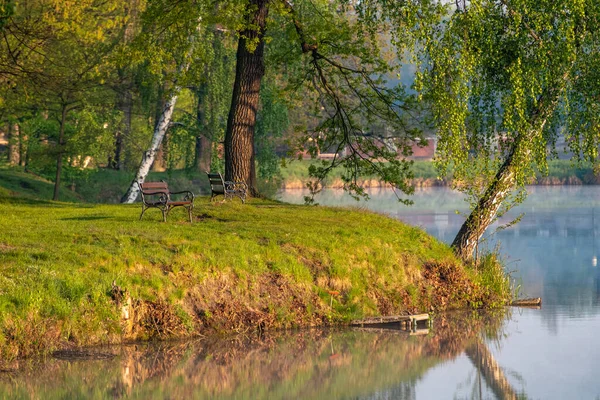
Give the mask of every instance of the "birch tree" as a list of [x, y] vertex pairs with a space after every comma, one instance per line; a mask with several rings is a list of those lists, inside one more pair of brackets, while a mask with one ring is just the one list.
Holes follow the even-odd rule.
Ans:
[[[160, 148], [169, 127], [180, 89], [189, 82], [187, 74], [193, 62], [203, 62], [201, 54], [206, 44], [199, 42], [199, 38], [208, 26], [203, 20], [206, 16], [205, 10], [201, 5], [184, 3], [177, 7], [173, 7], [169, 4], [159, 0], [148, 3], [148, 8], [142, 17], [145, 24], [145, 29], [142, 34], [137, 37], [130, 54], [129, 52], [122, 62], [133, 59], [155, 73], [158, 79], [170, 80], [170, 88], [164, 91], [165, 98], [160, 114], [156, 120], [149, 148], [143, 153], [142, 158], [136, 173], [128, 189], [120, 201], [124, 203], [131, 203], [135, 201], [139, 193], [139, 184], [144, 182]], [[181, 40], [184, 34], [185, 40]]]
[[[597, 67], [600, 57], [600, 3], [596, 0], [582, 0], [563, 2], [528, 0], [475, 0], [468, 2], [459, 1], [443, 6], [437, 4], [439, 21], [413, 31], [421, 46], [417, 48], [421, 68], [415, 88], [421, 91], [421, 100], [430, 104], [438, 134], [437, 165], [442, 175], [451, 170], [457, 187], [477, 195], [475, 205], [453, 242], [454, 251], [464, 259], [469, 259], [482, 235], [496, 217], [525, 197], [525, 186], [537, 171], [548, 171], [547, 160], [558, 155], [557, 142], [563, 136], [576, 161], [587, 160], [598, 166], [598, 147], [600, 143], [600, 82]], [[397, 37], [407, 34], [398, 15], [390, 15], [396, 19]]]

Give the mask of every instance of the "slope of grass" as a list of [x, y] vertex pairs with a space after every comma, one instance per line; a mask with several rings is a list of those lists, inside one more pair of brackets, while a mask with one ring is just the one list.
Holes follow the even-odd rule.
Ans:
[[63, 347], [155, 337], [187, 336], [196, 334], [342, 323], [363, 316], [496, 304], [502, 302], [506, 293], [493, 293], [483, 286], [484, 277], [465, 267], [455, 259], [450, 249], [421, 230], [373, 213], [334, 208], [299, 206], [259, 200], [243, 205], [237, 202], [209, 204], [207, 197], [196, 201], [195, 223], [186, 222], [184, 210], [174, 210], [166, 223], [161, 223], [158, 210], [149, 210], [139, 222], [140, 205], [93, 205], [60, 203], [0, 197], [0, 347], [5, 359]]
[[[0, 195], [4, 196], [21, 197], [34, 199], [36, 198], [51, 199], [53, 195], [54, 183], [29, 173], [24, 172], [19, 169], [9, 169], [5, 168], [0, 170]], [[67, 188], [63, 187], [60, 194], [60, 200], [65, 201], [76, 202], [81, 201], [82, 197]]]

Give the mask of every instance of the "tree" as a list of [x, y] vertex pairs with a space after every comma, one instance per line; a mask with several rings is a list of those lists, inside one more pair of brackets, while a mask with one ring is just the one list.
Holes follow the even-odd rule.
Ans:
[[225, 137], [225, 172], [226, 180], [241, 182], [245, 182], [248, 186], [251, 195], [257, 195], [256, 182], [254, 144], [254, 131], [259, 103], [259, 97], [261, 82], [265, 72], [264, 59], [264, 39], [269, 9], [269, 0], [249, 0], [246, 28], [241, 31], [237, 48], [237, 57], [235, 77], [232, 99]]
[[62, 169], [67, 141], [66, 128], [69, 113], [102, 96], [102, 83], [110, 74], [111, 69], [107, 62], [107, 56], [113, 49], [120, 36], [121, 18], [123, 14], [120, 2], [100, 1], [92, 0], [71, 5], [42, 0], [34, 0], [22, 5], [3, 22], [2, 33], [3, 37], [2, 46], [4, 56], [0, 58], [0, 75], [9, 81], [13, 91], [24, 95], [25, 100], [20, 103], [27, 107], [41, 107], [58, 120], [58, 129], [55, 147], [56, 164], [55, 177], [54, 200], [58, 199]]
[[[458, 233], [452, 245], [459, 256], [469, 260], [480, 238], [493, 220], [525, 195], [524, 186], [537, 170], [547, 171], [547, 159], [557, 154], [555, 145], [560, 135], [564, 136], [576, 160], [588, 160], [598, 166], [600, 87], [596, 65], [600, 60], [599, 41], [600, 4], [594, 0], [563, 2], [496, 0], [475, 0], [468, 2], [456, 2], [456, 8], [443, 10], [438, 24], [433, 24], [417, 33], [422, 48], [419, 53], [422, 70], [417, 79], [417, 89], [422, 90], [422, 99], [431, 105], [439, 140], [437, 162], [443, 174], [451, 167], [455, 182], [479, 196], [475, 206]], [[472, 183], [473, 164], [477, 166], [480, 175], [477, 189]]]
[[226, 31], [215, 26], [207, 39], [212, 41], [210, 61], [205, 67], [197, 70], [203, 75], [196, 78], [200, 85], [196, 89], [197, 104], [196, 121], [196, 136], [194, 154], [194, 168], [198, 171], [204, 172], [220, 168], [212, 162], [217, 159], [212, 147], [223, 142], [224, 138], [233, 84], [234, 70], [234, 64], [232, 60], [235, 54], [233, 35]]
[[144, 26], [141, 33], [134, 41], [125, 59], [143, 65], [157, 77], [157, 84], [164, 85], [164, 98], [159, 98], [160, 110], [155, 120], [155, 124], [149, 148], [143, 153], [142, 158], [136, 173], [127, 191], [121, 199], [122, 203], [133, 203], [139, 194], [139, 184], [144, 181], [162, 145], [163, 140], [171, 124], [172, 115], [181, 89], [189, 83], [189, 78], [194, 74], [188, 74], [193, 61], [200, 64], [206, 62], [205, 53], [206, 47], [210, 45], [198, 39], [205, 36], [211, 24], [207, 11], [212, 9], [210, 4], [182, 3], [174, 5], [170, 2], [156, 0], [150, 1], [142, 17]]
[[[303, 90], [314, 100], [323, 121], [303, 138], [313, 156], [322, 148], [333, 149], [336, 155], [331, 162], [311, 169], [311, 176], [322, 179], [334, 168], [342, 166], [346, 172], [343, 176], [348, 190], [357, 194], [365, 194], [356, 181], [361, 174], [376, 174], [385, 182], [405, 192], [410, 192], [410, 163], [403, 158], [410, 153], [410, 144], [421, 137], [417, 126], [408, 122], [409, 113], [416, 105], [401, 86], [390, 84], [388, 78], [398, 65], [386, 59], [378, 32], [355, 19], [357, 11], [352, 2], [310, 1], [289, 2], [285, 0], [276, 1], [252, 0], [245, 4], [245, 18], [239, 36], [235, 82], [225, 141], [226, 175], [227, 180], [245, 181], [256, 194], [254, 139], [261, 82], [265, 72], [265, 43], [268, 21], [274, 21], [273, 26], [283, 26], [283, 30], [270, 34], [269, 39], [281, 41], [268, 47], [274, 51], [281, 50], [280, 59], [284, 59], [291, 76], [289, 90]], [[373, 132], [372, 127], [383, 122], [390, 127], [386, 136]]]
[[[123, 169], [124, 163], [124, 151], [125, 143], [128, 139], [130, 135], [132, 127], [132, 118], [134, 102], [134, 84], [133, 79], [134, 71], [127, 66], [122, 65], [117, 71], [118, 79], [115, 86], [115, 90], [117, 97], [117, 106], [123, 114], [123, 116], [120, 126], [115, 130], [114, 147], [114, 152], [109, 158], [108, 163], [108, 167], [117, 170]], [[127, 46], [134, 38], [138, 28], [139, 24], [138, 18], [144, 7], [143, 3], [139, 0], [128, 0], [126, 8], [125, 29], [124, 31], [122, 45]]]

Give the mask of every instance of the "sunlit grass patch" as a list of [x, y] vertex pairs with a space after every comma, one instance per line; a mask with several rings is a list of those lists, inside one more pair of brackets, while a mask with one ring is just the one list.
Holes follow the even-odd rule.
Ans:
[[[0, 350], [8, 358], [67, 345], [86, 344], [214, 331], [281, 328], [337, 323], [365, 316], [416, 311], [432, 302], [440, 288], [423, 279], [423, 266], [444, 263], [464, 275], [466, 270], [449, 248], [419, 229], [375, 213], [346, 209], [292, 205], [256, 199], [243, 206], [240, 202], [210, 203], [207, 198], [199, 197], [194, 210], [194, 223], [189, 223], [184, 212], [174, 211], [164, 224], [159, 212], [148, 211], [139, 222], [140, 205], [84, 205], [4, 198], [0, 200], [0, 325]], [[129, 296], [132, 317], [125, 322], [122, 317], [123, 299], [114, 299], [115, 285]], [[459, 288], [451, 307], [471, 306], [469, 295]], [[164, 314], [169, 321], [181, 321], [173, 329], [152, 319]], [[31, 339], [16, 338], [24, 331], [32, 331]], [[28, 340], [36, 340], [40, 346], [28, 346]]]

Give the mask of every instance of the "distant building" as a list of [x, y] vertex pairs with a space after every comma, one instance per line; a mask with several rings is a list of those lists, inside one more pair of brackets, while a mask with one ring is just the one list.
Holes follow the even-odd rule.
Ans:
[[435, 154], [437, 146], [437, 138], [433, 137], [424, 139], [428, 144], [425, 146], [421, 146], [415, 143], [411, 146], [412, 150], [412, 154], [411, 159], [420, 160], [432, 160]]

